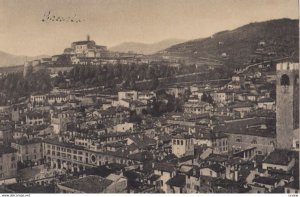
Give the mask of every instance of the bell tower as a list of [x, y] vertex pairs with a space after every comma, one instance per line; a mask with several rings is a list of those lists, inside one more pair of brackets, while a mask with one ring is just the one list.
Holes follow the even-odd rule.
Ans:
[[275, 148], [282, 149], [291, 149], [293, 144], [293, 130], [299, 127], [299, 63], [283, 62], [285, 63], [278, 63], [277, 66], [276, 95], [276, 131], [277, 147]]

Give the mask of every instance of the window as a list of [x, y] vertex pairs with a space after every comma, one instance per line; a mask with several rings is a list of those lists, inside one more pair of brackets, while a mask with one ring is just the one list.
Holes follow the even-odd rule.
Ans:
[[190, 188], [190, 184], [187, 184], [187, 188], [189, 189]]
[[0, 165], [0, 170], [2, 170], [2, 165]]
[[238, 142], [242, 142], [242, 138], [239, 136], [238, 136], [235, 141]]
[[176, 145], [176, 140], [173, 140], [173, 145]]
[[183, 145], [183, 140], [181, 140], [181, 145]]
[[284, 74], [283, 76], [282, 74], [281, 81], [281, 85], [284, 86], [289, 86], [290, 85], [290, 81], [288, 75]]

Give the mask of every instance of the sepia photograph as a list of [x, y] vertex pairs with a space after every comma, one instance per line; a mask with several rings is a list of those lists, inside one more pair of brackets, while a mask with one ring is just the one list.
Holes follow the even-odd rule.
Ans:
[[0, 0], [0, 197], [24, 197], [44, 195], [54, 196], [60, 194], [68, 195], [82, 193], [86, 195], [113, 194], [117, 195], [134, 194], [216, 194], [284, 194], [290, 197], [298, 197], [299, 187], [299, 26], [299, 0]]

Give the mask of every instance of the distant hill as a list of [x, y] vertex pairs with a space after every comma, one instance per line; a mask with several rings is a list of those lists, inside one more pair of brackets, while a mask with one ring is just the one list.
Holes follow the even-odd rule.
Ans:
[[184, 42], [186, 40], [178, 39], [167, 39], [169, 40], [165, 40], [155, 43], [149, 44], [133, 42], [128, 42], [122, 43], [113, 47], [109, 48], [110, 51], [119, 52], [126, 52], [124, 53], [131, 52], [141, 54], [146, 54], [144, 55], [152, 54], [167, 48], [173, 45]]
[[28, 62], [29, 61], [39, 58], [50, 57], [46, 55], [37, 56], [33, 57], [20, 56], [14, 55], [1, 51], [0, 52], [0, 67], [14, 66], [19, 65], [23, 65], [27, 58]]
[[260, 58], [267, 59], [271, 57], [276, 58], [284, 57], [293, 55], [294, 59], [298, 61], [299, 47], [299, 21], [290, 19], [278, 19], [268, 21], [251, 23], [230, 31], [228, 30], [217, 33], [208, 38], [193, 40], [172, 46], [162, 51], [158, 54], [173, 56], [181, 56], [197, 58], [206, 58], [225, 61], [232, 63], [239, 63], [252, 62]]

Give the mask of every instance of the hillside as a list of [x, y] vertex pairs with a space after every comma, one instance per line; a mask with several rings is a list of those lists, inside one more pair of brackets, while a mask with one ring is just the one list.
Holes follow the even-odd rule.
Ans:
[[140, 54], [144, 54], [146, 55], [155, 53], [159, 51], [167, 48], [173, 45], [184, 42], [186, 40], [176, 39], [167, 39], [169, 40], [165, 40], [155, 43], [149, 44], [133, 42], [128, 42], [122, 43], [116, 46], [109, 48], [110, 51], [119, 52], [126, 52], [124, 53], [131, 52]]
[[283, 19], [252, 23], [230, 31], [224, 31], [217, 33], [210, 37], [203, 39], [193, 40], [172, 46], [160, 53], [161, 54], [171, 56], [181, 56], [197, 58], [206, 58], [218, 60], [232, 64], [237, 64], [254, 62], [259, 61], [263, 58], [264, 59], [285, 57], [294, 54], [294, 60], [298, 60], [297, 54], [299, 54], [299, 33], [298, 20]]
[[[19, 56], [14, 55], [1, 51], [0, 52], [0, 67], [14, 66], [19, 65], [23, 65], [27, 58], [28, 62], [29, 61], [36, 59], [37, 59], [37, 56], [33, 57]], [[43, 56], [38, 56], [39, 58], [46, 57], [50, 57], [46, 55], [41, 55]]]

